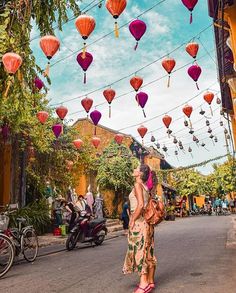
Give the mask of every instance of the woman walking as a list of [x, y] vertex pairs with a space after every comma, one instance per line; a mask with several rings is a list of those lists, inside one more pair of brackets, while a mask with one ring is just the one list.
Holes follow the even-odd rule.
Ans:
[[[128, 250], [125, 259], [123, 270], [123, 274], [138, 272], [140, 277], [140, 281], [135, 293], [148, 293], [155, 287], [154, 278], [156, 266], [156, 259], [154, 255], [154, 227], [146, 222], [143, 216], [144, 210], [148, 202], [150, 191], [147, 186], [148, 181], [152, 178], [152, 173], [148, 165], [142, 163], [138, 168], [134, 170], [133, 175], [135, 179], [135, 184], [133, 189], [129, 196], [130, 204], [130, 218], [128, 240]], [[153, 184], [151, 184], [150, 190], [153, 186]]]

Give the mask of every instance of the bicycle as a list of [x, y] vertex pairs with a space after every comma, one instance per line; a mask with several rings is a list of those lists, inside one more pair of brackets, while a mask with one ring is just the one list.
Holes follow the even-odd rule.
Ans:
[[38, 239], [35, 231], [33, 227], [34, 226], [28, 226], [22, 227], [22, 225], [27, 223], [26, 219], [22, 217], [20, 217], [16, 219], [18, 223], [18, 227], [16, 228], [10, 228], [5, 231], [5, 233], [11, 240], [14, 246], [15, 250], [15, 256], [19, 256], [21, 254], [24, 256], [25, 260], [29, 262], [33, 262], [36, 258], [38, 253]]
[[15, 253], [14, 246], [10, 238], [4, 234], [2, 233], [7, 229], [9, 221], [9, 217], [3, 214], [4, 215], [0, 215], [0, 278], [2, 277], [9, 271], [13, 264], [14, 258]]

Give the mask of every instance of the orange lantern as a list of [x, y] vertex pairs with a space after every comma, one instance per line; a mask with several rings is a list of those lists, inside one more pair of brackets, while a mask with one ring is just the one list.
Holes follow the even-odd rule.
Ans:
[[187, 104], [187, 105], [184, 106], [182, 110], [185, 115], [189, 118], [190, 128], [192, 128], [192, 124], [190, 118], [191, 115], [193, 110], [193, 107]]
[[137, 130], [142, 139], [142, 143], [143, 143], [143, 139], [146, 134], [148, 130], [145, 126], [141, 125]]
[[[113, 17], [114, 19], [117, 20], [126, 7], [127, 3], [127, 1], [125, 0], [107, 0], [106, 3], [106, 7], [107, 9]], [[115, 28], [114, 33], [115, 31], [115, 37], [119, 38], [119, 32], [118, 25], [117, 21], [116, 21], [115, 22]]]
[[211, 106], [211, 104], [214, 98], [214, 93], [207, 91], [203, 96], [204, 100], [208, 103], [210, 107], [211, 114], [213, 117], [213, 112]]
[[41, 124], [45, 124], [45, 123], [47, 120], [49, 116], [48, 112], [44, 111], [40, 111], [36, 114], [37, 118]]
[[99, 137], [95, 137], [95, 135], [92, 139], [92, 143], [96, 149], [97, 147], [98, 149], [99, 144], [100, 146], [101, 140]]
[[168, 75], [168, 80], [167, 87], [171, 86], [170, 85], [170, 75], [176, 64], [176, 61], [172, 58], [166, 58], [162, 61], [162, 65], [163, 67], [167, 72], [169, 76]]
[[194, 42], [190, 42], [192, 43], [188, 43], [186, 46], [186, 51], [196, 62], [196, 58], [199, 48], [199, 47], [198, 43]]
[[[41, 48], [48, 60], [52, 60], [50, 59], [55, 55], [58, 50], [60, 46], [60, 42], [55, 36], [49, 35], [47, 36], [45, 36], [40, 39], [40, 46]], [[44, 76], [49, 76], [50, 61], [48, 61], [48, 64], [44, 72]]]
[[[15, 74], [21, 65], [22, 63], [22, 59], [18, 54], [10, 52], [11, 53], [7, 53], [2, 56], [2, 61], [5, 69], [7, 73], [8, 73], [11, 75]], [[6, 97], [10, 88], [12, 82], [9, 80], [7, 84], [7, 87], [5, 93], [4, 92], [4, 97]]]
[[67, 108], [63, 106], [60, 106], [56, 108], [56, 112], [59, 118], [63, 121], [66, 116], [68, 112], [68, 109]]
[[116, 94], [116, 93], [113, 89], [109, 88], [111, 89], [107, 89], [103, 91], [103, 94], [109, 105], [109, 119], [111, 116], [111, 104]]
[[83, 144], [83, 141], [81, 139], [77, 139], [73, 141], [74, 146], [78, 149], [80, 149]]
[[143, 83], [143, 79], [142, 78], [138, 76], [134, 76], [134, 77], [130, 79], [130, 83], [132, 87], [133, 87], [136, 92], [139, 90]]
[[[77, 29], [81, 36], [82, 36], [83, 40], [86, 40], [93, 31], [96, 25], [95, 19], [91, 16], [87, 15], [81, 15], [76, 19], [75, 24], [75, 25]], [[86, 50], [86, 42], [84, 42], [83, 52], [82, 56], [84, 60], [85, 56]]]
[[117, 134], [116, 134], [114, 138], [116, 142], [118, 145], [122, 144], [123, 138], [124, 140], [124, 135], [119, 133]]

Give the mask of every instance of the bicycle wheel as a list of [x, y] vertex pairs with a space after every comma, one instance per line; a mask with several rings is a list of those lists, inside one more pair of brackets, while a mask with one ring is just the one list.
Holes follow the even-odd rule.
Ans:
[[38, 252], [38, 239], [34, 229], [26, 229], [23, 233], [21, 237], [21, 244], [22, 250], [25, 260], [29, 261], [27, 262], [32, 262], [36, 259]]
[[14, 258], [14, 247], [11, 240], [6, 236], [2, 234], [0, 234], [0, 278], [6, 274], [12, 266]]

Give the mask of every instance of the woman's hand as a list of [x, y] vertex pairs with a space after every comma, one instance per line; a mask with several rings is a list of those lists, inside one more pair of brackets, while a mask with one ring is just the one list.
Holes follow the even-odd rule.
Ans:
[[134, 229], [133, 228], [135, 224], [135, 222], [133, 218], [131, 216], [129, 224], [130, 229]]

